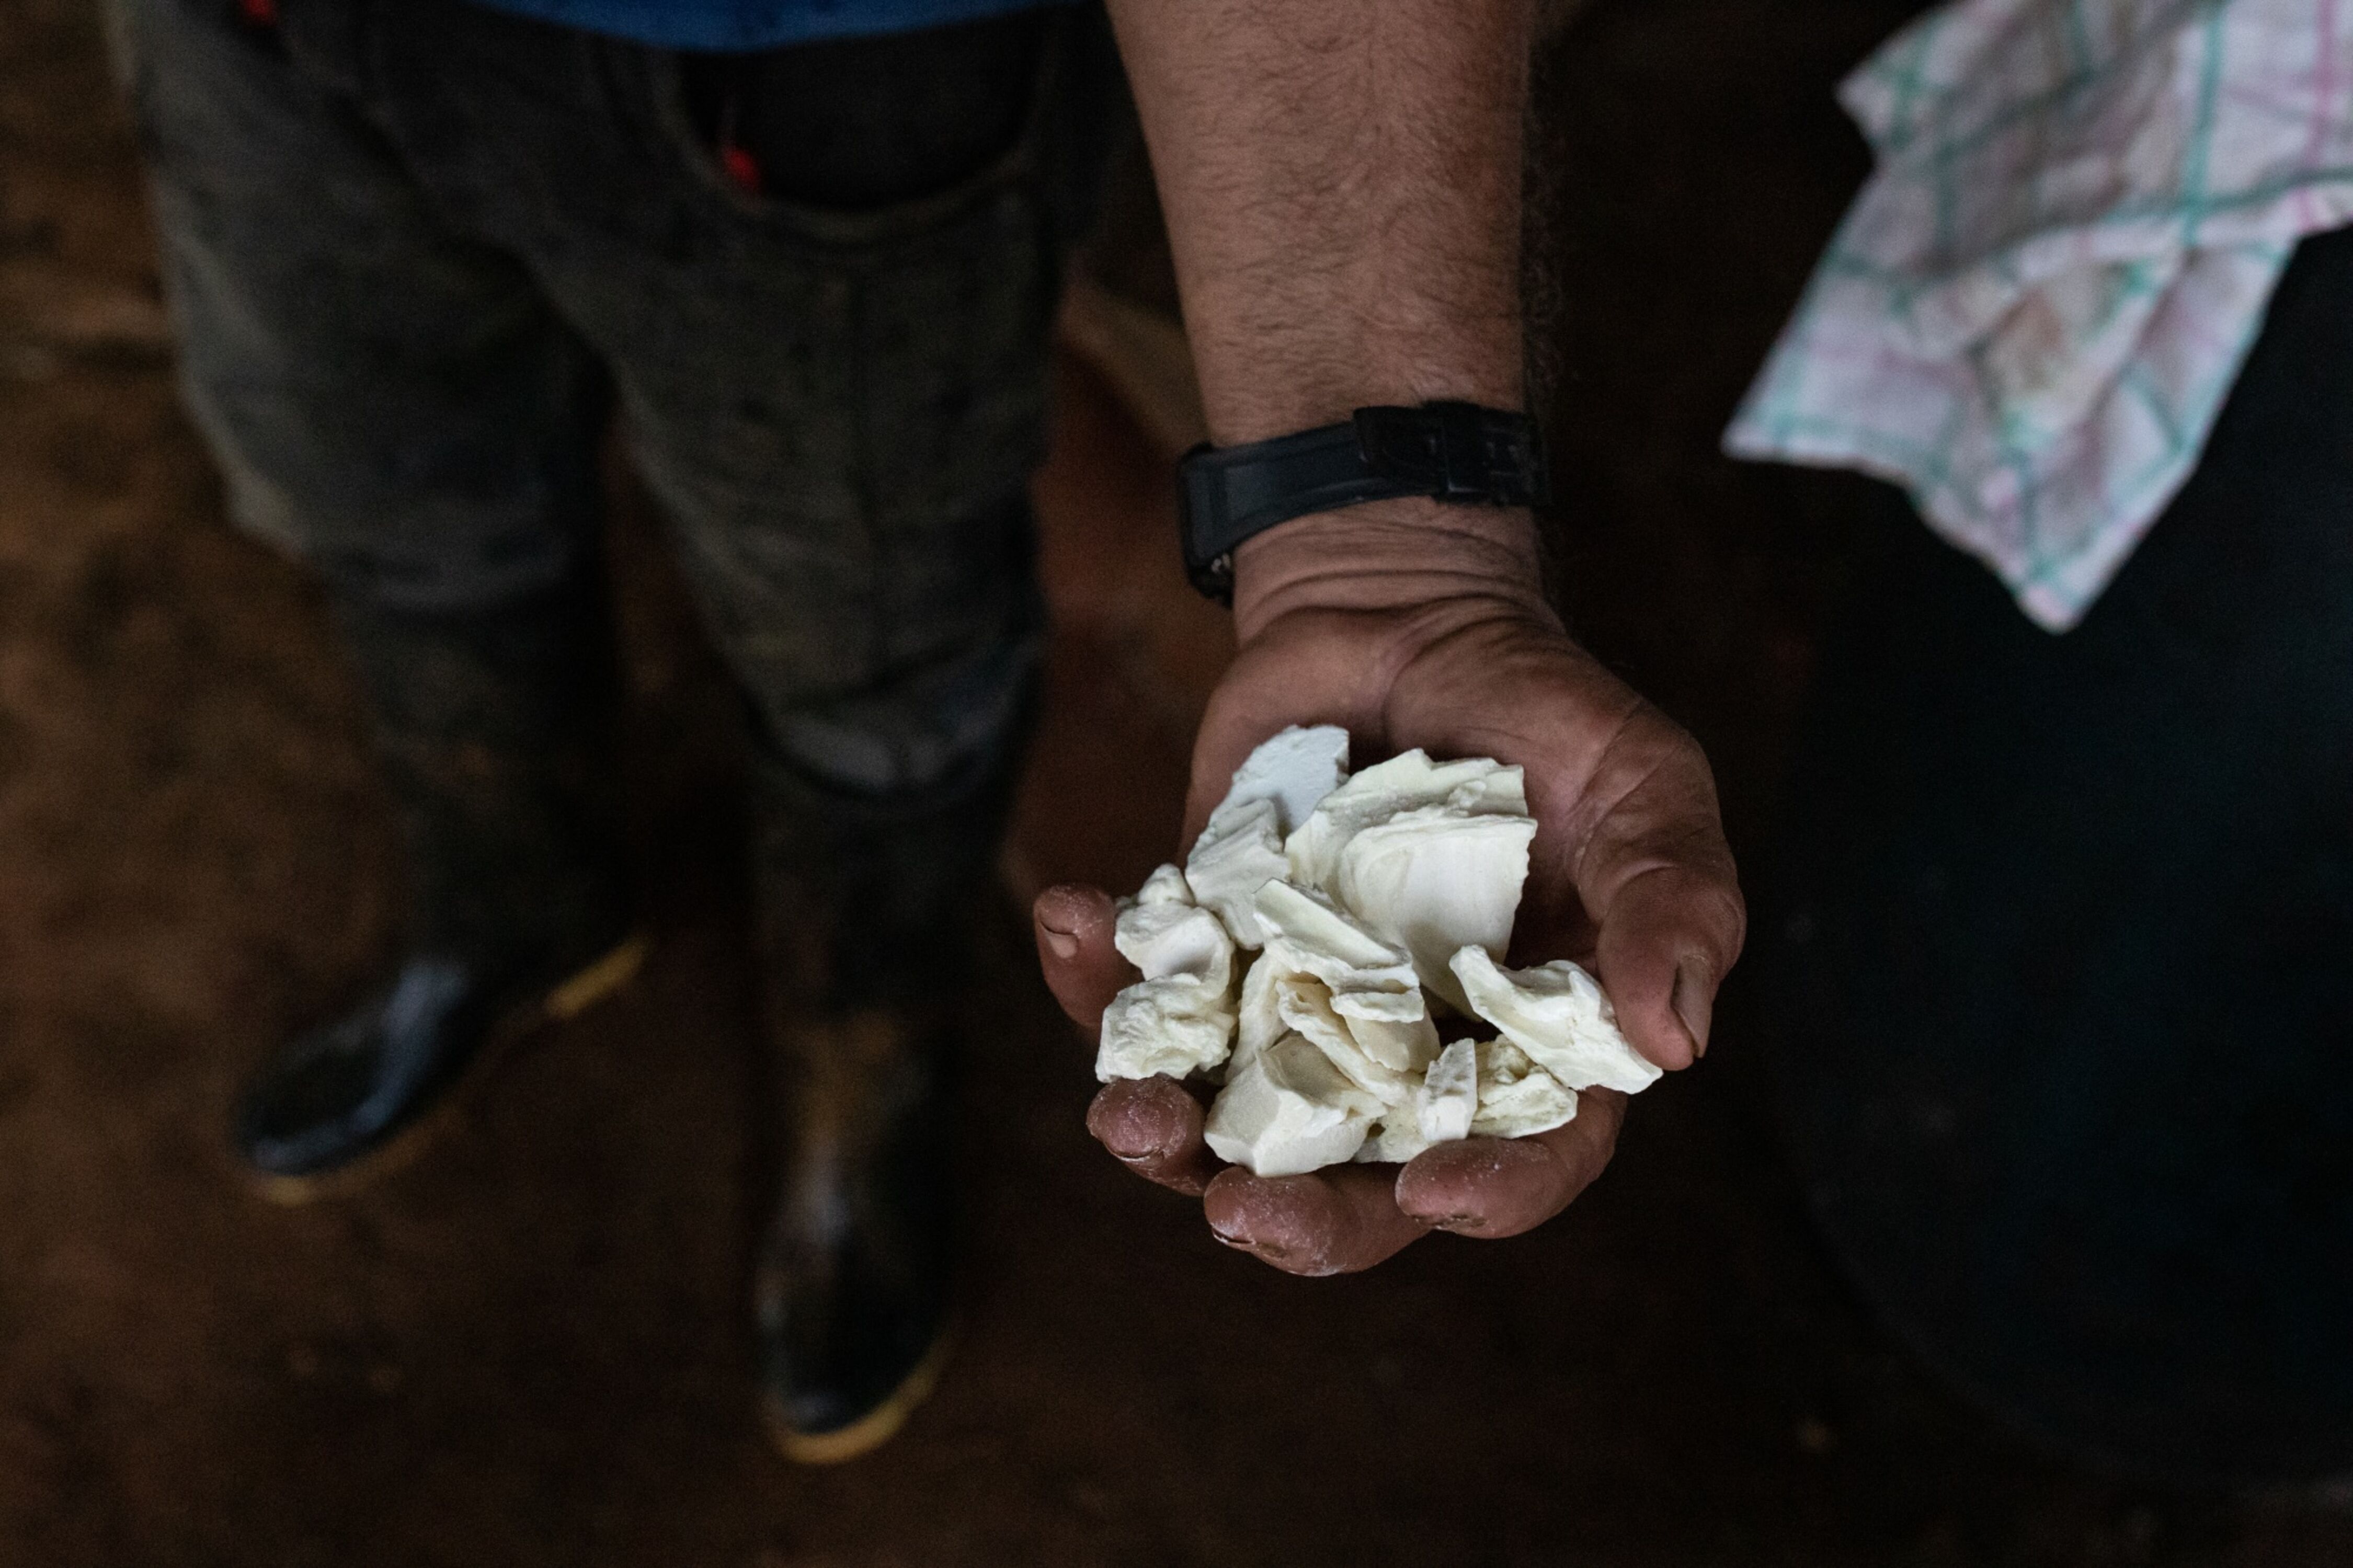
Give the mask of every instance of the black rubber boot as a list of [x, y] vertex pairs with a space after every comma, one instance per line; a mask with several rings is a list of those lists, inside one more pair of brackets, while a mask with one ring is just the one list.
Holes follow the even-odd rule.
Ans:
[[955, 1260], [952, 1105], [960, 1017], [975, 918], [992, 893], [991, 866], [1013, 784], [1010, 755], [976, 776], [911, 799], [868, 802], [825, 790], [774, 763], [763, 768], [757, 863], [770, 1062], [782, 1132], [783, 1187], [762, 1244], [754, 1291], [765, 1415], [786, 1456], [809, 1464], [848, 1460], [886, 1441], [931, 1388], [944, 1355]]
[[394, 973], [350, 1014], [290, 1042], [247, 1088], [235, 1112], [233, 1141], [271, 1196], [296, 1202], [376, 1173], [417, 1146], [467, 1070], [536, 1021], [570, 1016], [628, 979], [642, 953], [629, 931], [609, 739], [614, 666], [602, 593], [581, 581], [485, 612], [422, 615], [344, 599], [334, 616], [374, 710], [380, 762], [402, 815], [412, 882], [409, 934]]

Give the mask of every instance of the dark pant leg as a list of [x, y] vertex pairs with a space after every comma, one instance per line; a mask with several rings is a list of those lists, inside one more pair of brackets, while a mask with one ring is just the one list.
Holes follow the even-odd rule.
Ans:
[[[337, 590], [422, 610], [475, 607], [560, 582], [593, 543], [596, 500], [593, 458], [605, 394], [594, 363], [511, 258], [452, 231], [359, 103], [276, 33], [242, 25], [221, 0], [115, 0], [117, 28], [152, 181], [168, 293], [178, 322], [186, 398], [224, 468], [237, 521], [311, 563]], [[345, 8], [328, 0], [301, 8], [325, 16]]]
[[[942, 967], [905, 962], [981, 891], [1014, 771], [1040, 640], [1025, 487], [1043, 448], [1049, 338], [1063, 247], [1071, 229], [1072, 17], [1057, 17], [1036, 48], [972, 52], [976, 65], [1018, 76], [906, 93], [910, 47], [935, 75], [956, 63], [923, 40], [871, 43], [831, 56], [832, 100], [847, 115], [870, 98], [954, 120], [905, 138], [936, 160], [936, 182], [915, 181], [910, 158], [878, 159], [869, 190], [828, 186], [809, 201], [787, 146], [764, 142], [766, 166], [788, 191], [747, 192], [724, 172], [708, 130], [710, 64], [420, 4], [388, 24], [380, 65], [397, 138], [452, 208], [529, 260], [543, 287], [610, 365], [642, 472], [665, 510], [687, 577], [754, 715], [770, 846], [830, 914], [837, 952], [889, 961], [891, 985], [923, 982]], [[724, 73], [743, 125], [776, 126], [753, 95], [805, 74], [794, 61], [749, 59]]]
[[595, 446], [606, 400], [597, 367], [513, 259], [452, 229], [380, 131], [355, 86], [364, 59], [345, 45], [355, 10], [330, 0], [290, 7], [315, 34], [252, 27], [224, 0], [116, 0], [114, 23], [148, 162], [187, 400], [224, 470], [236, 520], [316, 569], [375, 715], [382, 760], [408, 824], [418, 942], [497, 965], [610, 941], [619, 900], [605, 734], [611, 689], [609, 637], [596, 555]]
[[1786, 1126], [1821, 1226], [1865, 1296], [1901, 1337], [1986, 1405], [2082, 1455], [2205, 1479], [2311, 1475], [2353, 1467], [2353, 230], [2304, 244], [2194, 477], [2078, 630], [2054, 638], [2028, 624], [1983, 569], [1936, 542], [1895, 499], [1823, 668], [1792, 786], [1784, 872], [1759, 932]]

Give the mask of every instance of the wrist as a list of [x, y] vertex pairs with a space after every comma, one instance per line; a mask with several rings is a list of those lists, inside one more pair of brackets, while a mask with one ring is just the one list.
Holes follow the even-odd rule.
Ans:
[[1372, 502], [1294, 519], [1246, 541], [1235, 552], [1234, 613], [1237, 639], [1246, 644], [1282, 616], [1305, 611], [1408, 612], [1443, 603], [1472, 609], [1525, 615], [1557, 624], [1543, 595], [1540, 541], [1531, 514], [1526, 509], [1446, 504], [1419, 497]]

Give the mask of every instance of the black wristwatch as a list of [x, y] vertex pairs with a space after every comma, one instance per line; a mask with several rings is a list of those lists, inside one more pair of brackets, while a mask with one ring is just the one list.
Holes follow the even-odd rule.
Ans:
[[1220, 603], [1231, 604], [1234, 552], [1243, 542], [1278, 524], [1307, 514], [1378, 500], [1423, 497], [1449, 503], [1509, 507], [1544, 504], [1549, 498], [1548, 475], [1534, 424], [1527, 416], [1457, 402], [1435, 402], [1417, 407], [1374, 406], [1356, 409], [1350, 422], [1223, 449], [1204, 444], [1189, 451], [1178, 465], [1182, 543], [1187, 575], [1200, 593]]

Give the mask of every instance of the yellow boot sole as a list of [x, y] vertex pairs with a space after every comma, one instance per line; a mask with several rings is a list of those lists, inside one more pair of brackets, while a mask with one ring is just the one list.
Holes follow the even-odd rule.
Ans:
[[791, 1426], [775, 1398], [764, 1394], [761, 1408], [772, 1437], [781, 1454], [792, 1463], [817, 1466], [839, 1464], [858, 1458], [885, 1444], [901, 1430], [910, 1415], [932, 1394], [951, 1355], [953, 1331], [944, 1327], [923, 1356], [890, 1394], [871, 1411], [844, 1427], [820, 1434], [804, 1433]]

